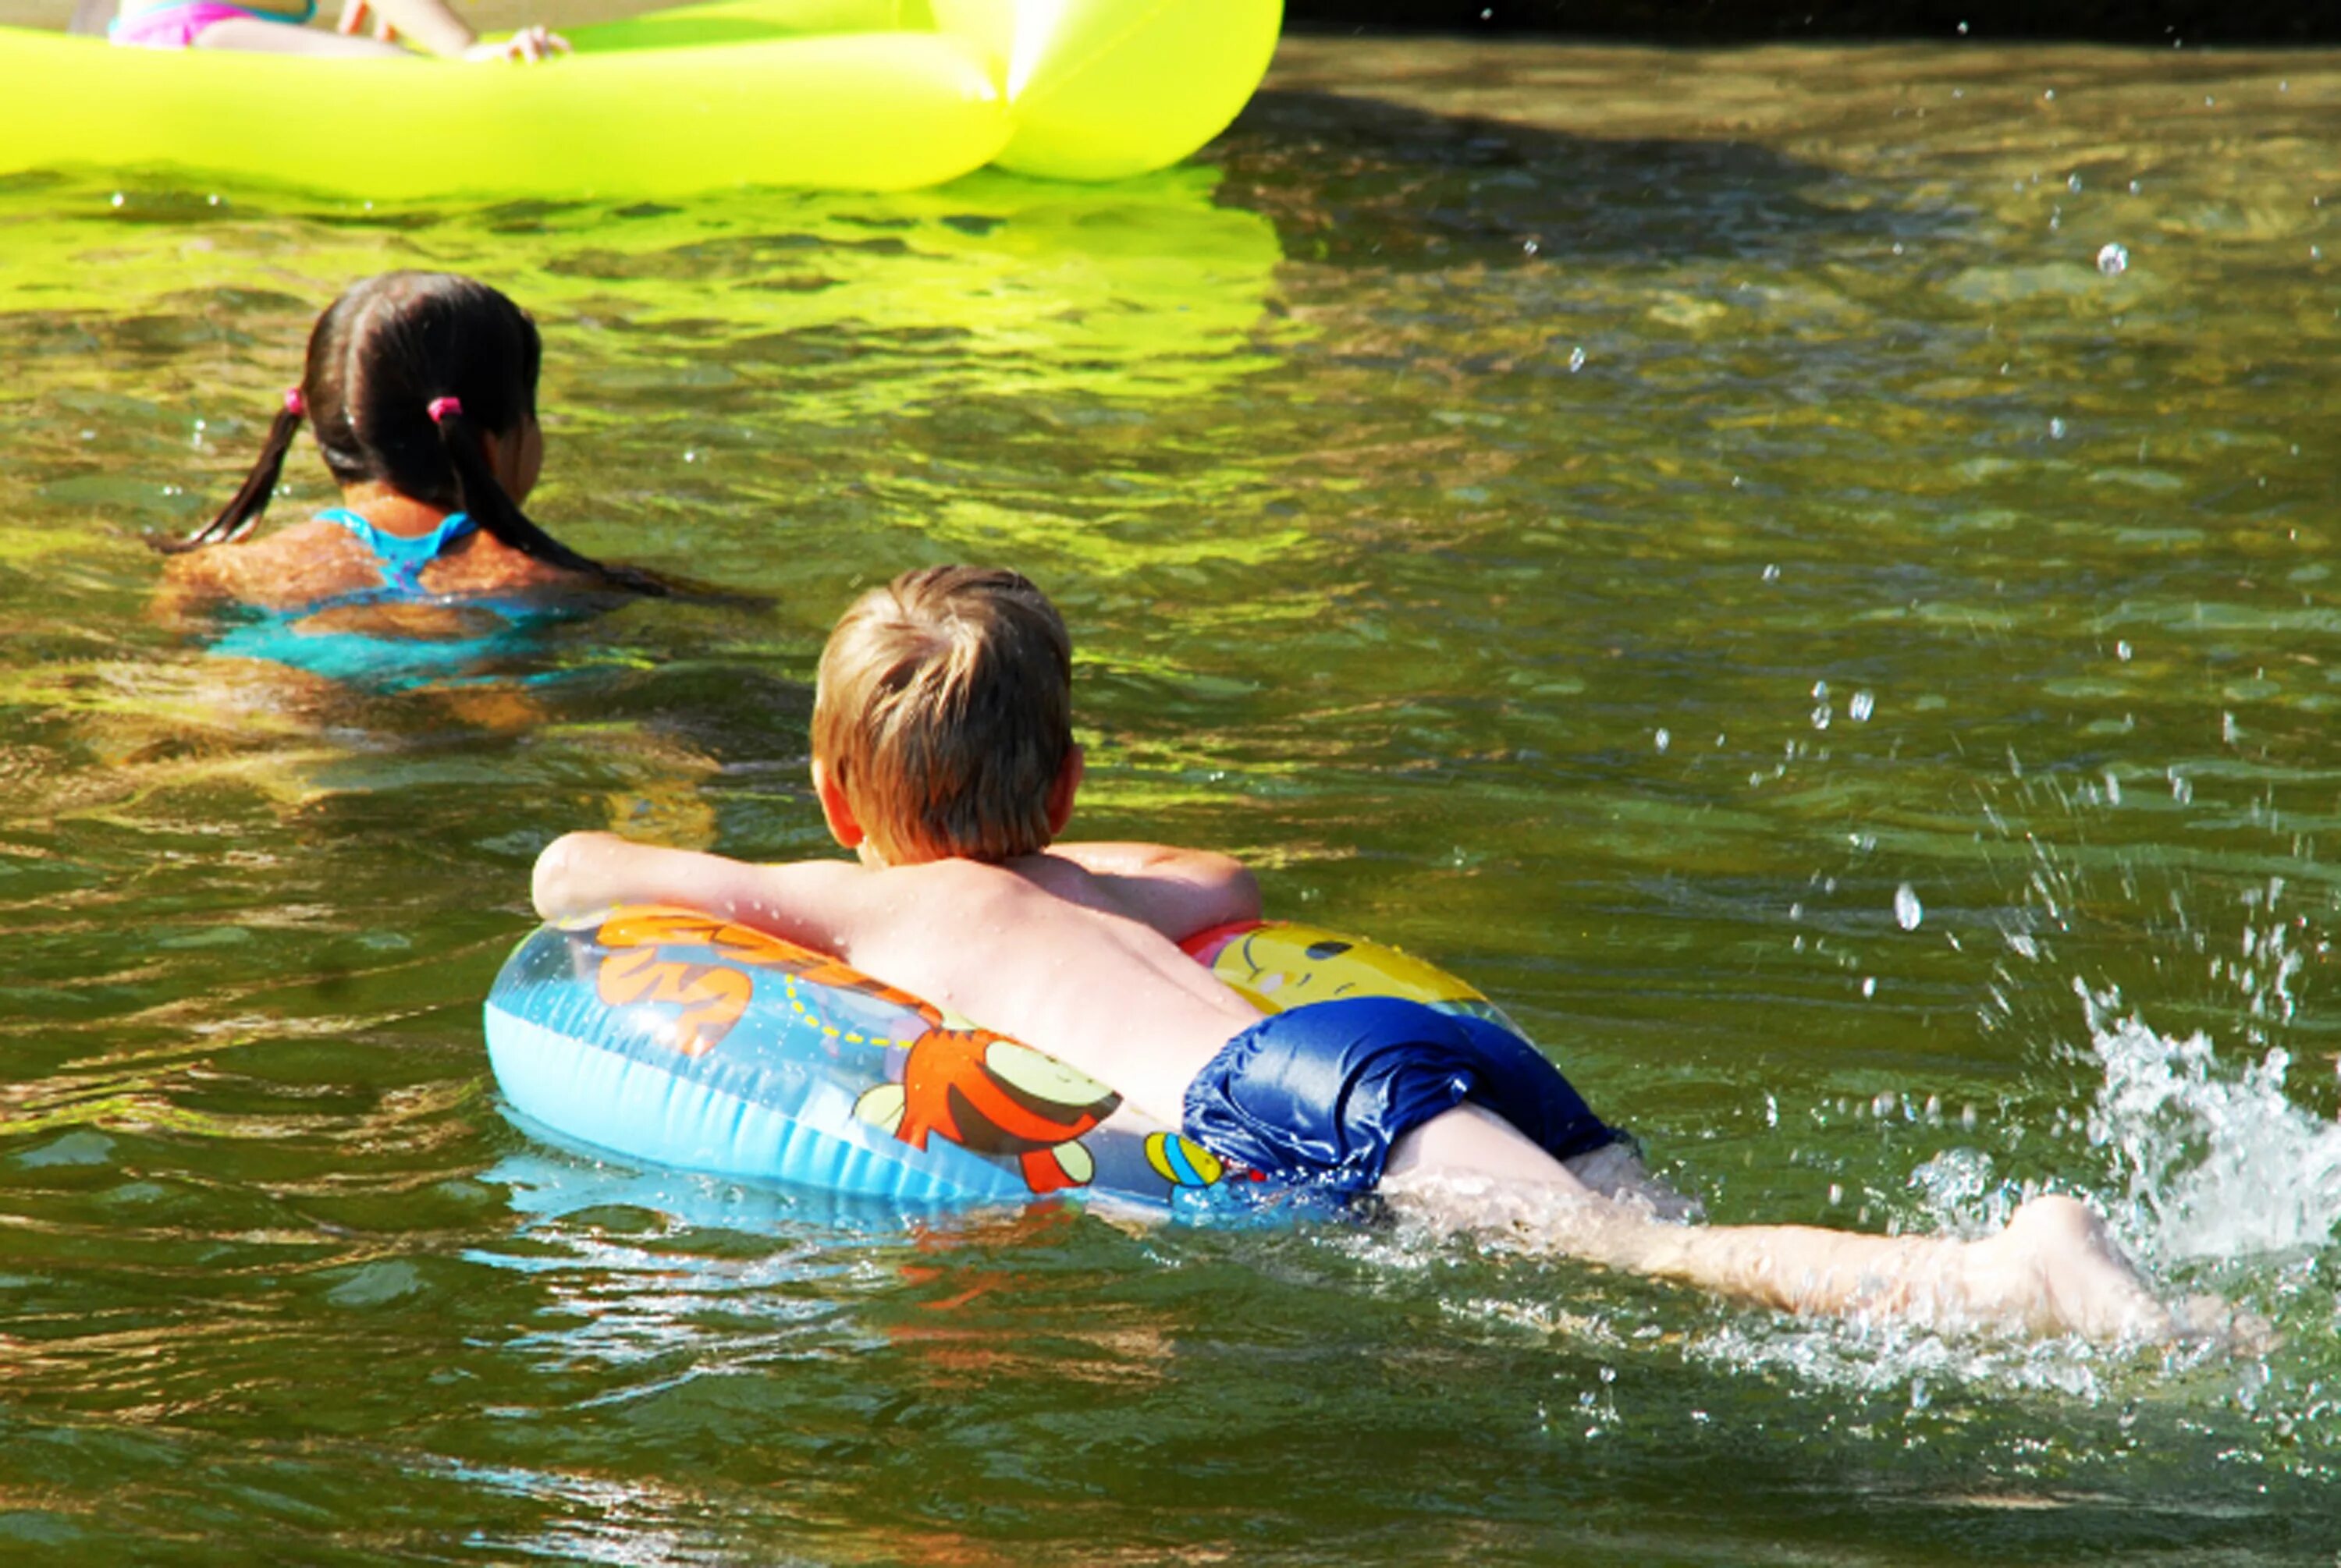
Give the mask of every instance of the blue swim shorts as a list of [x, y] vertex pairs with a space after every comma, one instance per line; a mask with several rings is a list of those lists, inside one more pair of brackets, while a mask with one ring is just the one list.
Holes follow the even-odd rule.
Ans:
[[1519, 1036], [1489, 1021], [1392, 997], [1363, 997], [1322, 1001], [1267, 1017], [1234, 1037], [1192, 1080], [1184, 1096], [1184, 1131], [1208, 1148], [1273, 1179], [1306, 1181], [1348, 1192], [1367, 1192], [1380, 1181], [1392, 1145], [1400, 1136], [1468, 1099], [1499, 1115], [1559, 1161], [1616, 1142], [1623, 1136], [1599, 1120], [1556, 1067]]

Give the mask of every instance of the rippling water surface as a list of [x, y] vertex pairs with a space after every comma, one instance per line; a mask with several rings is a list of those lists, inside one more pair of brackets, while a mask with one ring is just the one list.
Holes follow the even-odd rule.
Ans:
[[[1935, 49], [1685, 54], [1332, 41], [1290, 44], [1268, 94], [1191, 168], [1098, 192], [982, 178], [921, 195], [382, 211], [173, 181], [17, 180], [0, 191], [0, 1548], [10, 1561], [821, 1563], [2057, 1561], [2327, 1562], [2338, 1539], [2335, 938], [2341, 586], [2335, 574], [2341, 71], [2334, 57]], [[1498, 996], [1718, 1218], [1979, 1230], [2038, 1187], [2089, 1196], [2173, 1290], [2222, 1290], [2276, 1322], [2265, 1358], [2107, 1352], [1796, 1322], [1594, 1273], [1380, 1231], [1129, 1232], [1073, 1211], [921, 1221], [577, 1158], [510, 1126], [487, 1076], [477, 1005], [526, 916], [530, 858], [557, 830], [596, 823], [759, 858], [822, 849], [802, 770], [813, 655], [844, 598], [906, 564], [966, 557], [1018, 563], [1053, 591], [1076, 629], [1092, 832], [1225, 844], [1260, 863], [1272, 903], [1444, 959]], [[548, 479], [534, 510], [580, 547], [770, 595], [770, 609], [640, 603], [408, 683], [345, 683], [216, 654], [148, 608], [157, 566], [137, 536], [189, 526], [242, 474], [314, 313], [349, 278], [399, 264], [473, 271], [534, 309], [547, 333]], [[304, 445], [284, 511], [326, 499]]]

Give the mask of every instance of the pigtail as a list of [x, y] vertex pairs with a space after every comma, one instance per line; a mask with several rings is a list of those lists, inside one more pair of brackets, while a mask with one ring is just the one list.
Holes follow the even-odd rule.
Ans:
[[238, 491], [214, 520], [184, 540], [173, 541], [148, 536], [148, 544], [164, 554], [184, 553], [214, 543], [239, 540], [250, 532], [265, 511], [278, 483], [284, 460], [307, 411], [303, 394], [298, 388], [285, 392], [282, 407], [273, 422], [260, 454]]
[[665, 597], [671, 590], [665, 580], [641, 569], [601, 563], [563, 544], [533, 521], [510, 497], [486, 461], [482, 433], [465, 416], [460, 401], [450, 396], [433, 400], [427, 407], [458, 480], [462, 508], [481, 528], [508, 546], [546, 563], [593, 577], [613, 588], [653, 597]]

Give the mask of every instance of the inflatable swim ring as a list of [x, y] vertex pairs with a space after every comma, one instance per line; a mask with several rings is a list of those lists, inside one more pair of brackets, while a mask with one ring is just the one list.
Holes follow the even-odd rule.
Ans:
[[[1060, 1194], [1155, 1212], [1195, 1215], [1238, 1200], [1230, 1189], [1249, 1185], [1201, 1146], [1125, 1107], [1113, 1090], [1037, 1050], [961, 1021], [824, 956], [716, 917], [671, 907], [625, 907], [542, 928], [517, 947], [493, 985], [483, 1009], [491, 1065], [507, 1101], [521, 1116], [565, 1138], [646, 1162], [918, 1206], [1021, 1202]], [[1388, 947], [1279, 921], [1219, 928], [1190, 940], [1188, 950], [1266, 1012], [1337, 995], [1391, 994], [1501, 1019], [1483, 996], [1453, 977]]]
[[0, 28], [0, 173], [97, 171], [112, 178], [158, 173], [389, 201], [468, 196], [649, 198], [755, 185], [892, 191], [947, 182], [1003, 155], [1020, 171], [1089, 179], [1120, 178], [1177, 163], [1228, 124], [1263, 74], [1280, 17], [1280, 0], [722, 0], [573, 32], [578, 57], [539, 69], [494, 69], [421, 60], [331, 60], [210, 50], [156, 51], [26, 29]]

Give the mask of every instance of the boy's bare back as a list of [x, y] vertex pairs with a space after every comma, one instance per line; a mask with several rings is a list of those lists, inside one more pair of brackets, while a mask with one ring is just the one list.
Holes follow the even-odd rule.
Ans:
[[1200, 1067], [1259, 1014], [1179, 948], [1174, 938], [1258, 912], [1250, 877], [1226, 858], [1139, 845], [1071, 846], [992, 866], [960, 858], [880, 868], [836, 860], [757, 867], [717, 857], [637, 845], [602, 833], [567, 836], [537, 865], [536, 907], [547, 918], [583, 913], [620, 899], [676, 902], [735, 918], [834, 956], [982, 1027], [1010, 1035], [1114, 1087], [1140, 1109], [1168, 1126], [1181, 1124], [1183, 1091]]

